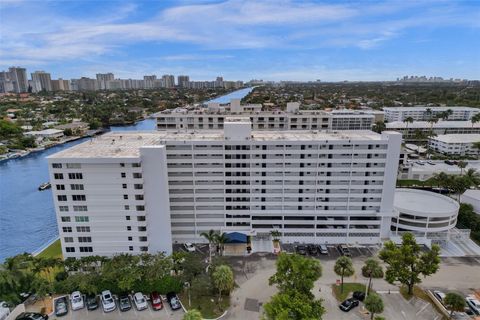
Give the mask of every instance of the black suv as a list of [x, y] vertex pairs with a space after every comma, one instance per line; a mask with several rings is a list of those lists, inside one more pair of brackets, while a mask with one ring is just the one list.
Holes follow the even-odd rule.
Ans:
[[316, 245], [308, 245], [307, 248], [309, 254], [312, 255], [317, 255], [318, 253], [318, 249]]

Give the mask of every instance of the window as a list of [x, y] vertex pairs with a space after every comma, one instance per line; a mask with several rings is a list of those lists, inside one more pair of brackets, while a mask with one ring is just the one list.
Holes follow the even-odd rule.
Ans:
[[133, 173], [133, 178], [142, 178], [142, 173]]
[[133, 241], [133, 237], [129, 236], [128, 239], [128, 241]]
[[66, 233], [71, 233], [72, 231], [72, 227], [62, 227], [62, 231]]
[[91, 237], [78, 237], [78, 241], [81, 243], [92, 242], [92, 241]]
[[126, 229], [127, 227], [127, 231], [131, 231], [131, 226], [127, 226]]
[[139, 211], [145, 211], [145, 206], [136, 206], [136, 210]]
[[65, 190], [65, 185], [61, 184], [63, 185], [56, 185], [56, 189], [59, 190]]
[[144, 200], [144, 196], [142, 195], [135, 195], [135, 200]]
[[75, 201], [86, 201], [86, 196], [84, 195], [72, 195], [72, 200]]
[[139, 226], [138, 229], [139, 232], [143, 232], [147, 231], [147, 227], [143, 226]]
[[120, 163], [120, 165], [119, 163], [120, 167], [125, 167], [125, 163]]
[[84, 185], [82, 184], [71, 184], [70, 187], [71, 185], [71, 190], [84, 190]]
[[90, 227], [88, 226], [84, 226], [80, 227], [76, 227], [77, 232], [90, 232]]
[[58, 195], [57, 197], [58, 201], [67, 201], [67, 196], [65, 195]]
[[148, 241], [147, 237], [139, 237], [139, 241], [142, 242], [147, 242]]
[[66, 247], [65, 250], [66, 248], [66, 252], [71, 252], [69, 253], [75, 252], [75, 248], [73, 247]]
[[132, 219], [131, 218], [130, 216], [126, 216], [126, 220], [128, 221]]
[[89, 217], [87, 216], [76, 216], [75, 218], [75, 222], [89, 222]]
[[134, 184], [134, 189], [138, 190], [143, 189], [143, 184]]
[[73, 237], [64, 237], [64, 242], [67, 243], [72, 243], [73, 241]]
[[130, 210], [130, 206], [129, 205], [125, 205], [124, 208], [126, 210]]
[[137, 221], [146, 221], [146, 217], [144, 216], [137, 216]]
[[129, 251], [133, 251], [133, 246], [129, 246]]
[[52, 168], [62, 168], [62, 164], [60, 163], [52, 163]]
[[61, 180], [59, 179], [63, 179], [63, 174], [61, 173], [54, 173], [54, 179]]
[[144, 246], [142, 246], [141, 248], [140, 246], [140, 251], [145, 252], [149, 251], [148, 250], [148, 247]]
[[68, 175], [69, 179], [83, 179], [83, 174], [81, 173], [69, 173]]
[[61, 219], [62, 222], [70, 222], [71, 220], [71, 218], [67, 216], [62, 216]]
[[86, 212], [88, 208], [86, 207], [88, 206], [73, 206], [73, 211], [76, 212]]
[[126, 173], [124, 172], [122, 172], [121, 175], [122, 178], [126, 178]]
[[122, 188], [124, 189], [127, 189], [127, 184], [122, 184]]
[[123, 197], [126, 201], [128, 199], [128, 195], [123, 195]]
[[72, 169], [77, 169], [81, 168], [81, 164], [77, 163], [67, 163], [66, 166], [67, 168]]
[[69, 207], [67, 206], [59, 206], [59, 211], [62, 212], [67, 212], [69, 211]]
[[93, 252], [93, 247], [79, 247], [80, 252]]
[[141, 167], [141, 163], [132, 163], [132, 167]]

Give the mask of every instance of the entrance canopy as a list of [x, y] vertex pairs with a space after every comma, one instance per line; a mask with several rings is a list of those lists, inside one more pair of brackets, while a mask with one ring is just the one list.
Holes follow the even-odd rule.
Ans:
[[228, 233], [227, 236], [228, 240], [227, 243], [247, 243], [247, 235], [237, 232], [231, 232], [233, 233]]

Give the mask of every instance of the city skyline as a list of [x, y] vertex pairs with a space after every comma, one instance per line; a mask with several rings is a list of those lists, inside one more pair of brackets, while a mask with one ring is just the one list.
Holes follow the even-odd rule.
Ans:
[[91, 77], [98, 73], [114, 72], [117, 77], [140, 79], [147, 74], [188, 74], [192, 80], [214, 79], [218, 74], [228, 79], [247, 81], [251, 79], [307, 81], [378, 80], [393, 80], [406, 74], [459, 78], [478, 79], [480, 64], [478, 57], [480, 45], [475, 39], [480, 23], [478, 3], [429, 1], [415, 2], [336, 3], [315, 1], [304, 3], [285, 1], [279, 3], [267, 2], [212, 1], [194, 2], [188, 1], [155, 3], [151, 2], [55, 2], [41, 3], [17, 0], [1, 0], [0, 4], [2, 49], [0, 53], [0, 70], [18, 64], [32, 71], [45, 70], [55, 78]]

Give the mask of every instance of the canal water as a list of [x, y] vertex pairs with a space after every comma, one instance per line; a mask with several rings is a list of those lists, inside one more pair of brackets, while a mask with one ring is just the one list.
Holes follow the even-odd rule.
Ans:
[[[32, 153], [26, 157], [0, 162], [0, 264], [5, 258], [24, 252], [33, 252], [57, 237], [58, 233], [52, 196], [50, 189], [40, 192], [37, 187], [42, 183], [48, 181], [48, 167], [46, 157], [50, 155], [85, 141], [87, 138], [56, 146], [40, 152]], [[112, 127], [111, 131], [138, 131], [155, 130], [156, 124], [154, 119], [147, 119], [130, 126], [120, 126]], [[223, 104], [234, 98], [241, 98], [249, 93], [253, 88], [245, 88], [212, 100]]]

